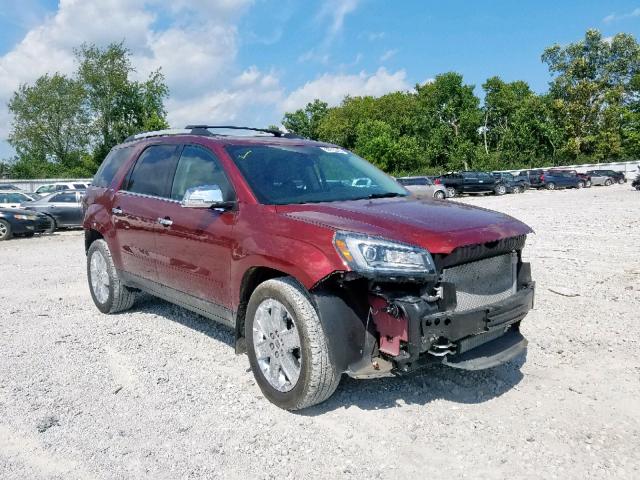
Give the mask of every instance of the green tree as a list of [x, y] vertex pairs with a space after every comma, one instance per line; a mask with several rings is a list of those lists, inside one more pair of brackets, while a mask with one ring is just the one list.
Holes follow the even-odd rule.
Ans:
[[317, 99], [312, 102], [307, 104], [304, 109], [300, 109], [290, 113], [285, 113], [282, 123], [287, 130], [305, 137], [315, 140], [319, 140], [319, 133], [318, 129], [322, 119], [326, 116], [328, 109], [328, 104]]
[[18, 158], [17, 170], [26, 169], [33, 172], [53, 173], [79, 167], [81, 155], [89, 144], [89, 115], [84, 102], [85, 92], [82, 83], [59, 74], [41, 76], [32, 86], [21, 85], [13, 95], [9, 103], [9, 110], [14, 117], [8, 142], [15, 148]]
[[[587, 157], [617, 157], [623, 154], [621, 146], [625, 141], [621, 136], [625, 129], [621, 126], [619, 106], [625, 108], [638, 100], [637, 78], [640, 71], [640, 47], [632, 35], [620, 34], [606, 40], [598, 30], [588, 30], [585, 35], [584, 39], [566, 46], [554, 45], [544, 50], [542, 59], [548, 66], [553, 78], [550, 89], [558, 119], [565, 133], [566, 140], [562, 148], [564, 154], [570, 158]], [[605, 148], [608, 144], [612, 148]]]
[[478, 143], [482, 114], [479, 107], [479, 100], [474, 93], [474, 86], [464, 84], [462, 75], [454, 72], [437, 75], [434, 81], [426, 84], [417, 86], [418, 102], [418, 117], [416, 121], [419, 136], [426, 146], [426, 152], [432, 166], [467, 170], [471, 168], [476, 155], [476, 147]]
[[144, 130], [167, 128], [164, 100], [169, 93], [161, 71], [152, 72], [145, 82], [134, 81], [129, 78], [135, 71], [130, 61], [131, 52], [121, 43], [115, 43], [103, 48], [92, 45], [82, 45], [76, 52], [79, 67], [77, 76], [87, 92], [86, 101], [92, 117], [92, 127], [95, 138], [94, 157], [100, 161], [113, 146], [121, 142], [130, 135]]

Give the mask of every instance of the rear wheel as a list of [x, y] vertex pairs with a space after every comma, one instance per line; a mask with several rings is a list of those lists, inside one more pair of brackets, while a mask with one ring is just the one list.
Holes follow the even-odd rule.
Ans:
[[549, 182], [546, 184], [546, 188], [549, 190], [555, 190], [555, 183], [551, 182]]
[[48, 215], [47, 216], [49, 220], [50, 224], [46, 231], [44, 232], [47, 234], [53, 234], [55, 231], [57, 227], [57, 226], [56, 222], [54, 218]]
[[446, 190], [446, 195], [448, 198], [452, 198], [457, 196], [457, 191], [452, 187], [447, 187]]
[[440, 200], [445, 198], [445, 192], [439, 190], [433, 193], [435, 194], [433, 195], [435, 199], [439, 199]]
[[619, 184], [623, 184], [625, 183], [624, 178], [619, 178], [618, 181]]
[[503, 195], [505, 194], [507, 190], [505, 185], [499, 185], [495, 187], [494, 191], [495, 195]]
[[611, 186], [613, 183], [614, 182], [610, 179], [607, 179], [604, 183], [605, 186]]
[[3, 220], [0, 220], [0, 241], [10, 239], [12, 236], [12, 232], [11, 225], [7, 222]]
[[111, 256], [108, 246], [104, 240], [100, 239], [93, 242], [90, 247], [87, 254], [87, 273], [91, 295], [96, 306], [102, 313], [110, 314], [115, 313], [129, 309], [134, 303], [136, 295], [135, 291], [129, 288], [120, 280]]
[[290, 276], [266, 281], [258, 286], [251, 296], [247, 309], [245, 327], [250, 365], [260, 389], [268, 400], [281, 408], [289, 410], [299, 410], [322, 402], [331, 396], [337, 387], [341, 374], [337, 370], [331, 359], [327, 335], [324, 331], [317, 312], [304, 288]]
[[517, 194], [521, 193], [523, 192], [523, 188], [521, 186], [517, 185], [512, 188], [512, 193]]
[[577, 188], [581, 189], [585, 187], [585, 183], [583, 181], [579, 181], [581, 182], [578, 182]]
[[592, 186], [592, 184], [591, 180], [587, 180], [585, 186], [588, 188]]

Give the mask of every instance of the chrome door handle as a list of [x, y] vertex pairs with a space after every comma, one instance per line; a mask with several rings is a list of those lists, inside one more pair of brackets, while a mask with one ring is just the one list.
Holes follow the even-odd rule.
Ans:
[[123, 211], [121, 208], [117, 207], [111, 209], [112, 213], [112, 214], [116, 215], [120, 215], [124, 212]]
[[158, 218], [157, 221], [160, 225], [162, 225], [166, 227], [171, 226], [173, 223], [173, 221], [168, 218]]

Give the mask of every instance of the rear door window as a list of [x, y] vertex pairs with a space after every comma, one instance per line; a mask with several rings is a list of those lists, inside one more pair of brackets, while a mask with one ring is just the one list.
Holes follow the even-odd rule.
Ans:
[[133, 193], [143, 194], [157, 197], [170, 198], [171, 183], [176, 167], [176, 157], [177, 145], [154, 145], [145, 149], [139, 157], [134, 166], [123, 189]]
[[120, 168], [130, 156], [132, 152], [132, 146], [125, 147], [114, 149], [109, 153], [98, 170], [92, 182], [92, 185], [105, 188], [109, 187], [115, 175]]
[[63, 192], [65, 193], [60, 193], [52, 196], [49, 200], [49, 202], [54, 203], [77, 203], [76, 193], [74, 192]]

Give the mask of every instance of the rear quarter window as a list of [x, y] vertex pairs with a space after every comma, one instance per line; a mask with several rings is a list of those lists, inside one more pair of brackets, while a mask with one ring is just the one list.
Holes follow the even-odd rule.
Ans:
[[109, 187], [115, 175], [123, 164], [129, 159], [134, 147], [130, 146], [128, 147], [124, 147], [113, 149], [111, 151], [104, 160], [93, 179], [92, 185], [105, 188]]

